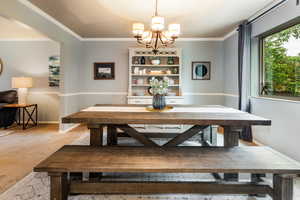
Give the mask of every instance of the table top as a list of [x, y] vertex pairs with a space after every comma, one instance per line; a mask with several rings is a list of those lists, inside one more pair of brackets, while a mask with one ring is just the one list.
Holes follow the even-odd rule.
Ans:
[[7, 104], [2, 107], [11, 108], [23, 108], [28, 107], [35, 106], [38, 104]]
[[208, 173], [212, 172], [221, 173], [275, 173], [300, 174], [300, 164], [297, 162], [268, 147], [245, 147], [225, 148], [221, 147], [217, 148], [181, 147], [172, 147], [167, 148], [161, 147], [157, 148], [149, 147], [93, 147], [76, 145], [74, 146], [65, 146], [35, 167], [33, 171], [40, 172], [129, 172], [133, 172], [190, 173]]
[[94, 106], [84, 109], [79, 112], [67, 116], [62, 119], [62, 123], [76, 123], [99, 124], [177, 124], [200, 125], [212, 125], [235, 126], [264, 125], [271, 125], [271, 120], [267, 119], [244, 112], [235, 109], [222, 106], [194, 106], [190, 105], [182, 106], [175, 106], [174, 109], [166, 112], [150, 112], [145, 109], [145, 106], [139, 105], [125, 105], [120, 104], [116, 105], [110, 105], [106, 104], [104, 105], [98, 104]]

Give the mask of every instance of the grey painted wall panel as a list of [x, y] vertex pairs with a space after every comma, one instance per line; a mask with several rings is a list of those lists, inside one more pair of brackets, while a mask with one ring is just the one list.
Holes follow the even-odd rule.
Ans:
[[60, 55], [60, 47], [57, 42], [49, 41], [42, 42], [24, 41], [0, 41], [0, 57], [4, 63], [4, 68], [3, 72], [0, 76], [0, 91], [12, 89], [11, 86], [11, 77], [26, 76], [33, 77], [33, 81], [34, 83], [33, 88], [29, 89], [28, 103], [37, 103], [39, 106], [39, 121], [58, 121], [59, 117], [59, 99], [58, 95], [59, 91], [59, 88], [48, 87], [49, 67], [49, 56]]
[[[254, 132], [255, 139], [278, 150], [299, 161], [300, 161], [299, 148], [299, 139], [300, 141], [299, 132], [300, 106], [299, 102], [295, 103], [285, 101], [256, 98], [252, 98], [251, 102], [252, 106], [252, 112], [255, 114], [272, 119], [272, 126], [268, 128], [257, 127]], [[300, 6], [296, 6], [296, 0], [291, 0], [279, 8], [273, 11], [253, 24], [253, 36], [255, 36], [273, 28], [300, 15]], [[257, 81], [258, 69], [258, 64], [257, 66], [258, 58], [257, 53], [254, 53], [253, 64], [254, 69], [252, 71], [252, 80]], [[258, 93], [254, 89], [253, 87], [254, 93]], [[257, 88], [257, 84], [253, 86]], [[256, 42], [254, 44], [257, 48]]]
[[235, 33], [235, 34], [228, 38], [224, 41], [224, 92], [230, 94], [238, 94], [238, 33]]
[[[0, 0], [0, 13], [5, 16], [9, 18], [18, 20], [23, 23], [28, 25], [33, 28], [43, 33], [43, 34], [60, 43], [61, 45], [62, 78], [61, 80], [62, 86], [59, 90], [63, 93], [72, 92], [76, 92], [79, 90], [79, 86], [80, 82], [78, 82], [79, 75], [79, 71], [81, 64], [82, 59], [81, 48], [81, 42], [80, 40], [64, 30], [60, 27], [23, 4], [19, 1]], [[79, 110], [79, 105], [78, 100], [74, 99], [74, 103], [70, 104], [64, 100], [60, 102], [60, 117], [64, 116], [71, 113]], [[68, 126], [61, 126], [61, 129], [64, 129]]]
[[299, 146], [300, 136], [299, 131], [300, 109], [300, 102], [295, 103], [295, 102], [272, 100], [257, 98], [252, 98], [251, 101], [252, 108], [252, 112], [255, 114], [272, 120], [272, 127], [255, 127], [254, 131], [254, 135], [255, 139], [264, 144], [272, 147], [281, 152], [286, 154], [291, 157], [299, 161], [300, 161]]
[[[79, 81], [82, 83], [81, 92], [119, 92], [123, 93], [128, 91], [128, 60], [129, 52], [128, 48], [137, 46], [135, 42], [83, 42], [83, 48], [82, 50], [84, 58], [80, 72], [80, 76]], [[176, 42], [176, 48], [182, 48], [183, 62], [182, 82], [183, 84], [183, 93], [223, 93], [223, 42], [215, 42]], [[93, 62], [115, 62], [116, 74], [115, 80], [93, 80]], [[191, 80], [191, 65], [192, 61], [211, 61], [212, 65], [211, 80], [207, 81], [195, 81]], [[96, 95], [98, 99], [90, 99], [91, 95], [80, 95], [81, 107], [92, 105], [96, 103], [105, 103], [109, 102], [110, 95], [99, 95], [103, 97], [101, 98], [97, 95]], [[210, 104], [211, 97], [207, 96], [200, 96], [192, 100], [188, 100], [193, 97], [188, 97], [187, 102], [191, 102], [201, 104]], [[121, 97], [117, 97], [113, 96], [112, 101], [118, 103], [126, 103], [126, 99], [123, 94]], [[214, 96], [214, 99], [217, 99], [218, 104], [223, 104], [225, 99], [221, 96]]]

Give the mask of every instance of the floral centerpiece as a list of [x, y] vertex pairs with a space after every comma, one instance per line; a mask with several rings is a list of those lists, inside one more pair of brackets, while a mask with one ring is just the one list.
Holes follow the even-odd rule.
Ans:
[[150, 82], [151, 93], [153, 96], [153, 108], [156, 109], [164, 109], [166, 106], [166, 100], [165, 96], [168, 94], [169, 80], [167, 77], [165, 77], [161, 80], [158, 79], [154, 77], [152, 77], [149, 82]]

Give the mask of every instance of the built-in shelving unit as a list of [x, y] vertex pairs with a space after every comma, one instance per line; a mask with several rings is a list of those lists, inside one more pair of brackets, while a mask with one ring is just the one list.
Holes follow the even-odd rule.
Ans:
[[[158, 54], [154, 55], [151, 49], [139, 48], [129, 48], [129, 75], [128, 104], [152, 104], [152, 97], [148, 90], [150, 86], [149, 81], [152, 77], [157, 77], [155, 78], [161, 79], [164, 77], [168, 77], [170, 81], [169, 94], [166, 99], [167, 99], [167, 104], [182, 104], [184, 102], [181, 89], [182, 85], [181, 81], [182, 67], [182, 62], [181, 49], [175, 48], [165, 48], [160, 50]], [[152, 64], [152, 60], [158, 60], [161, 62], [158, 64]]]

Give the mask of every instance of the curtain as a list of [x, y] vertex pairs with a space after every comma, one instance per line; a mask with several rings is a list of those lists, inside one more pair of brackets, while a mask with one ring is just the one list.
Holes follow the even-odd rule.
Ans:
[[[251, 23], [248, 23], [248, 21], [244, 21], [243, 23], [239, 25], [239, 29], [238, 30], [239, 34], [238, 47], [238, 79], [239, 101], [239, 110], [250, 112], [251, 108], [250, 107], [250, 94], [251, 86], [250, 88], [251, 72], [251, 32], [252, 28]], [[244, 127], [241, 133], [240, 134], [240, 139], [247, 141], [252, 142], [252, 130], [250, 126], [248, 127]]]

